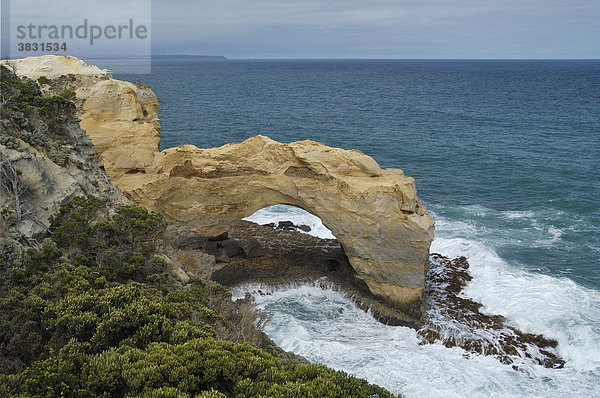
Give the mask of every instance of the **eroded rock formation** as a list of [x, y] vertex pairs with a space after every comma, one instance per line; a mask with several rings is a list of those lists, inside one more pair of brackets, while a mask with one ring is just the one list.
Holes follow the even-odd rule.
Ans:
[[[226, 231], [232, 223], [266, 206], [282, 203], [298, 206], [321, 218], [323, 222], [341, 242], [358, 278], [364, 281], [375, 295], [383, 298], [391, 304], [415, 315], [420, 314], [426, 266], [430, 243], [433, 237], [433, 222], [417, 198], [414, 181], [397, 170], [381, 170], [371, 158], [357, 151], [346, 151], [310, 141], [282, 144], [258, 135], [238, 144], [231, 144], [212, 149], [201, 149], [188, 145], [155, 153], [151, 162], [141, 162], [137, 159], [126, 172], [121, 166], [113, 169], [109, 166], [118, 163], [122, 156], [112, 154], [110, 149], [99, 154], [105, 168], [120, 188], [135, 202], [164, 213], [182, 234], [191, 232], [205, 236], [214, 236]], [[114, 149], [119, 153], [133, 153], [125, 145]], [[93, 132], [88, 130], [92, 140], [96, 140]]]
[[[117, 186], [133, 201], [150, 209], [160, 211], [170, 220], [171, 232], [182, 235], [215, 236], [227, 231], [232, 224], [264, 207], [275, 204], [287, 204], [300, 207], [319, 217], [341, 243], [357, 278], [363, 281], [374, 295], [418, 320], [423, 316], [423, 292], [430, 245], [433, 238], [434, 222], [417, 198], [414, 180], [397, 169], [381, 169], [372, 158], [356, 150], [342, 150], [309, 140], [286, 144], [261, 136], [252, 137], [239, 144], [229, 144], [219, 148], [201, 149], [191, 145], [184, 145], [159, 152], [160, 130], [157, 116], [158, 102], [149, 88], [101, 76], [76, 93], [81, 104], [81, 125], [88, 133], [98, 153], [98, 161]], [[20, 69], [37, 76], [35, 66]], [[55, 69], [60, 67], [58, 61], [53, 63]]]
[[[18, 105], [17, 100], [21, 94], [14, 84], [14, 75], [3, 72], [2, 103], [2, 119], [0, 123], [0, 209], [10, 209], [22, 214], [17, 216], [16, 231], [33, 246], [40, 243], [48, 233], [49, 217], [58, 211], [61, 204], [75, 196], [88, 195], [100, 196], [116, 204], [129, 203], [122, 193], [99, 168], [96, 162], [97, 153], [92, 143], [78, 123], [75, 107], [68, 103], [47, 102], [48, 109], [41, 102], [37, 112], [27, 111], [24, 105]], [[109, 78], [109, 74], [72, 57], [45, 56], [11, 61], [4, 60], [0, 63], [10, 70], [18, 71], [18, 75], [35, 77], [48, 76], [55, 78], [70, 73], [80, 73], [75, 77], [61, 80], [85, 80], [94, 85], [99, 79]], [[2, 230], [0, 235], [7, 234], [8, 230]], [[55, 118], [60, 119], [60, 123], [53, 123]]]
[[556, 350], [558, 342], [540, 335], [524, 332], [510, 325], [504, 317], [481, 312], [483, 305], [461, 294], [463, 289], [472, 278], [469, 269], [469, 264], [464, 256], [452, 260], [434, 252], [431, 256], [431, 266], [428, 271], [426, 283], [427, 298], [430, 303], [425, 325], [418, 332], [422, 344], [439, 342], [448, 347], [460, 347], [472, 354], [492, 355], [505, 364], [512, 364], [513, 369], [517, 370], [523, 361], [532, 360], [539, 365], [549, 368], [563, 368], [565, 363]]

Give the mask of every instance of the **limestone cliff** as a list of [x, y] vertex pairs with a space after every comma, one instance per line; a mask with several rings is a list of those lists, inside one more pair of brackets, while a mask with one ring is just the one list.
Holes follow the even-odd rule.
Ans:
[[[418, 320], [422, 317], [424, 280], [434, 228], [434, 222], [417, 198], [414, 180], [396, 169], [381, 169], [372, 158], [356, 150], [347, 151], [308, 140], [289, 144], [280, 143], [263, 136], [256, 136], [238, 144], [229, 144], [219, 148], [201, 149], [189, 144], [159, 152], [160, 129], [157, 116], [158, 102], [149, 88], [100, 76], [84, 90], [77, 91], [78, 100], [83, 103], [80, 109], [81, 125], [88, 133], [98, 153], [98, 161], [118, 187], [133, 201], [150, 209], [160, 211], [169, 219], [172, 232], [182, 235], [216, 236], [228, 230], [233, 223], [268, 205], [287, 204], [298, 206], [318, 216], [342, 244], [357, 278], [364, 281], [373, 294]], [[39, 70], [31, 66], [20, 70], [36, 76]], [[60, 68], [58, 60], [54, 68]]]

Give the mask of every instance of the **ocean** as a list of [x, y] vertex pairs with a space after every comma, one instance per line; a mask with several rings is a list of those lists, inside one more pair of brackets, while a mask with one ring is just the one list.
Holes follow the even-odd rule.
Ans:
[[[334, 288], [322, 290], [319, 284], [270, 288], [271, 296], [256, 295], [257, 305], [273, 316], [265, 331], [280, 346], [314, 361], [357, 375], [407, 397], [561, 397], [565, 396], [600, 397], [600, 61], [434, 60], [153, 60], [151, 74], [120, 73], [116, 78], [150, 85], [160, 101], [161, 149], [187, 144], [210, 148], [261, 134], [283, 142], [311, 139], [336, 147], [361, 150], [384, 167], [399, 168], [416, 180], [419, 197], [436, 221], [436, 236], [431, 250], [447, 256], [467, 256], [473, 277], [463, 294], [483, 304], [483, 312], [504, 315], [510, 324], [530, 333], [540, 333], [558, 341], [557, 351], [566, 361], [565, 369], [547, 369], [525, 361], [517, 371], [491, 357], [468, 355], [460, 348], [447, 348], [440, 344], [420, 346], [414, 329], [381, 325]], [[276, 205], [250, 217], [253, 221], [293, 220], [314, 226], [312, 233], [325, 237], [330, 233], [319, 220], [295, 208]], [[241, 286], [236, 293], [255, 290], [256, 286]]]

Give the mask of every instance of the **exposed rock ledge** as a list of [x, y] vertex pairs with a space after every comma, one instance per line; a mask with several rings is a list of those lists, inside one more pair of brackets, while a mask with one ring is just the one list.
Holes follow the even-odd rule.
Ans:
[[87, 76], [99, 78], [107, 78], [111, 77], [111, 73], [107, 70], [103, 70], [93, 65], [88, 65], [83, 61], [71, 56], [47, 55], [36, 57], [29, 57], [12, 60], [3, 60], [2, 64], [6, 66], [18, 75], [27, 77], [31, 79], [37, 79], [42, 76], [51, 79], [70, 74], [81, 76]]
[[356, 150], [343, 150], [308, 140], [289, 144], [280, 143], [263, 136], [256, 136], [238, 144], [229, 144], [219, 148], [201, 149], [189, 144], [159, 152], [160, 130], [158, 119], [158, 100], [147, 86], [112, 79], [105, 75], [87, 74], [78, 76], [71, 57], [55, 56], [50, 62], [46, 57], [29, 57], [19, 62], [15, 73], [34, 78], [41, 76], [53, 77], [73, 73], [82, 126], [90, 137], [98, 154], [98, 161], [116, 185], [133, 201], [150, 209], [160, 211], [170, 220], [171, 231], [182, 236], [216, 236], [229, 230], [234, 223], [264, 207], [275, 204], [288, 204], [300, 207], [319, 217], [341, 243], [357, 278], [363, 281], [373, 294], [408, 315], [417, 324], [423, 321], [424, 306], [423, 293], [430, 245], [433, 238], [434, 222], [417, 198], [414, 180], [397, 169], [381, 169], [372, 158]]

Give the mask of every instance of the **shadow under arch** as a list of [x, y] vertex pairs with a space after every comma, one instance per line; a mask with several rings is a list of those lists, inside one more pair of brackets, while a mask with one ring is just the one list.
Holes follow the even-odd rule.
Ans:
[[[210, 278], [229, 286], [245, 282], [257, 282], [277, 285], [301, 281], [313, 280], [326, 276], [338, 284], [343, 284], [354, 278], [354, 272], [342, 245], [325, 225], [319, 217], [299, 207], [288, 204], [267, 205], [239, 221], [233, 222], [226, 233], [210, 239], [207, 243], [207, 251], [214, 255], [219, 266]], [[368, 291], [367, 286], [362, 287]]]

